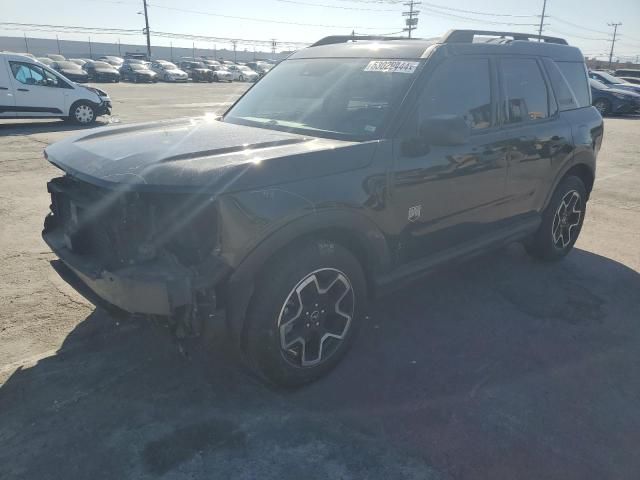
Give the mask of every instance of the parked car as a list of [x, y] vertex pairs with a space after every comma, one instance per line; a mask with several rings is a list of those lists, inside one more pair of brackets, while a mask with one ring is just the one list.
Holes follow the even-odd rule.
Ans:
[[92, 61], [84, 64], [82, 67], [89, 75], [89, 80], [99, 82], [120, 82], [120, 73], [115, 67], [108, 63], [99, 61]]
[[640, 94], [640, 86], [635, 85], [627, 82], [608, 73], [603, 71], [589, 71], [589, 77], [602, 83], [610, 87], [618, 89], [629, 90]]
[[158, 74], [149, 68], [145, 64], [139, 63], [124, 63], [120, 70], [122, 80], [127, 80], [136, 83], [156, 83], [158, 80]]
[[227, 69], [231, 72], [233, 76], [233, 80], [244, 82], [254, 82], [259, 79], [259, 75], [248, 67], [241, 65], [226, 65]]
[[146, 61], [150, 61], [150, 59], [147, 54], [135, 52], [126, 52], [124, 59], [125, 61], [133, 59], [143, 60]]
[[179, 63], [179, 68], [188, 74], [189, 77], [195, 82], [201, 81], [202, 82], [214, 82], [214, 72], [209, 68], [202, 62], [196, 61], [183, 61]]
[[119, 68], [124, 63], [124, 59], [120, 57], [114, 56], [103, 56], [99, 58], [98, 59], [98, 60], [109, 64], [117, 68]]
[[47, 54], [47, 57], [53, 61], [56, 62], [61, 61], [65, 61], [66, 59], [63, 55], [57, 54]]
[[219, 82], [223, 81], [228, 82], [232, 82], [234, 76], [225, 66], [219, 65], [211, 65], [210, 67], [213, 72], [213, 78], [215, 82]]
[[214, 66], [219, 66], [222, 64], [218, 61], [216, 60], [206, 59], [206, 58], [201, 60], [205, 65], [209, 67]]
[[167, 82], [188, 82], [188, 74], [182, 70], [181, 70], [174, 64], [170, 62], [158, 60], [151, 63], [151, 69], [157, 73], [160, 80]]
[[56, 61], [50, 67], [62, 74], [63, 76], [72, 81], [77, 82], [84, 83], [88, 82], [88, 73], [79, 65], [71, 61]]
[[67, 60], [81, 66], [83, 66], [86, 62], [87, 64], [86, 60], [78, 58], [71, 58]]
[[636, 85], [640, 85], [640, 78], [636, 77], [627, 77], [621, 76], [623, 77], [616, 77], [628, 83], [630, 83]]
[[47, 66], [51, 66], [54, 62], [55, 61], [47, 57], [37, 57], [36, 60], [42, 64], [46, 65]]
[[83, 125], [92, 124], [98, 116], [111, 113], [111, 101], [107, 93], [99, 89], [79, 85], [67, 79], [59, 73], [38, 61], [26, 56], [0, 53], [0, 118], [64, 118]]
[[627, 77], [635, 78], [640, 79], [640, 69], [617, 69], [614, 73], [615, 76], [620, 78]]
[[590, 83], [592, 95], [592, 103], [603, 116], [611, 114], [626, 114], [640, 111], [640, 94], [624, 89], [613, 88], [603, 83], [590, 78]]
[[268, 72], [272, 67], [272, 65], [268, 63], [260, 61], [256, 61], [258, 62], [248, 62], [247, 65], [250, 69], [262, 76]]
[[[68, 173], [49, 182], [52, 211], [45, 221], [43, 237], [55, 254], [102, 300], [133, 313], [168, 316], [183, 329], [197, 330], [200, 321], [221, 323], [251, 369], [271, 383], [292, 386], [315, 380], [332, 369], [349, 348], [366, 317], [367, 301], [443, 265], [520, 239], [537, 259], [556, 261], [568, 254], [579, 236], [593, 183], [603, 130], [602, 116], [591, 106], [586, 67], [580, 50], [555, 37], [455, 29], [439, 40], [354, 39], [353, 35], [329, 37], [294, 53], [247, 92], [219, 119], [191, 119], [104, 128], [98, 135], [68, 137], [44, 149], [49, 162]], [[473, 41], [479, 36], [502, 38], [501, 43]]]

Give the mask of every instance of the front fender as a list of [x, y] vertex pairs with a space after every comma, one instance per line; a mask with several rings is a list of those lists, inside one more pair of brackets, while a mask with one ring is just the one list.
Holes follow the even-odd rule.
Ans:
[[366, 259], [366, 265], [362, 266], [368, 274], [372, 275], [387, 268], [390, 263], [390, 253], [385, 237], [372, 220], [356, 209], [342, 209], [329, 208], [311, 211], [277, 228], [246, 254], [228, 280], [226, 286], [226, 311], [228, 328], [233, 339], [241, 343], [244, 320], [250, 300], [253, 294], [256, 278], [265, 264], [277, 253], [296, 241], [305, 238], [326, 239], [349, 238], [352, 248], [354, 243], [361, 250], [358, 256], [362, 259]]

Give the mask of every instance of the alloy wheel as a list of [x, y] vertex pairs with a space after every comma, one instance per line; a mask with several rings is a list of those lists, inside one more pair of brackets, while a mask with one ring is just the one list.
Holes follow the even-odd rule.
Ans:
[[350, 281], [343, 272], [332, 268], [324, 268], [313, 272], [304, 277], [290, 292], [281, 309], [277, 324], [280, 336], [281, 351], [287, 361], [298, 367], [310, 367], [318, 365], [334, 354], [346, 337], [353, 319], [355, 304], [355, 295]]
[[570, 190], [563, 198], [554, 216], [552, 227], [552, 235], [554, 244], [558, 249], [563, 249], [574, 240], [576, 231], [582, 217], [582, 200], [579, 193], [574, 190]]

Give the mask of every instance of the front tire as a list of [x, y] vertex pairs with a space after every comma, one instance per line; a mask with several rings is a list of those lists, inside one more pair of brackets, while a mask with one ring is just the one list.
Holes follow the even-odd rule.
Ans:
[[363, 318], [366, 304], [366, 284], [363, 271], [357, 259], [344, 247], [329, 241], [315, 241], [296, 246], [271, 261], [257, 284], [256, 290], [249, 307], [245, 325], [244, 353], [250, 368], [263, 379], [278, 386], [293, 387], [314, 381], [327, 373], [336, 366], [352, 344]]
[[575, 176], [567, 176], [558, 185], [549, 204], [543, 213], [540, 227], [529, 242], [525, 245], [529, 253], [537, 258], [547, 261], [557, 261], [567, 255], [573, 247], [581, 231], [586, 211], [587, 194], [585, 186], [581, 179]]
[[89, 125], [95, 122], [96, 118], [96, 114], [95, 107], [90, 103], [85, 101], [81, 101], [74, 104], [70, 110], [70, 114], [69, 116], [70, 120], [79, 125]]

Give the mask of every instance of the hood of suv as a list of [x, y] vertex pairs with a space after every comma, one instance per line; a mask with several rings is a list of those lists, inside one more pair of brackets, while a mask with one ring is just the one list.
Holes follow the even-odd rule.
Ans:
[[370, 163], [377, 141], [362, 143], [311, 137], [279, 131], [233, 124], [205, 118], [185, 119], [97, 129], [90, 132], [67, 138], [46, 148], [45, 155], [49, 161], [71, 175], [90, 183], [110, 188], [122, 186], [141, 191], [204, 191], [215, 192], [247, 190], [336, 173], [362, 167]]

